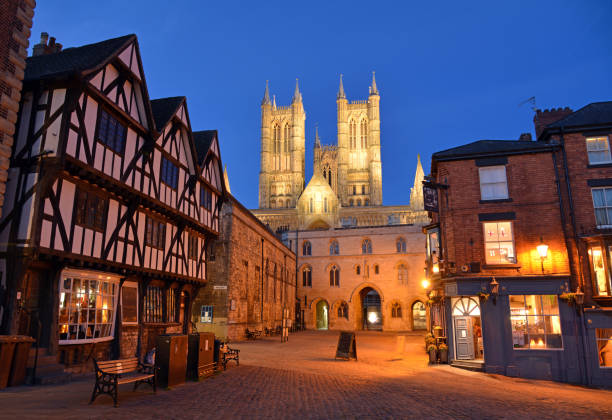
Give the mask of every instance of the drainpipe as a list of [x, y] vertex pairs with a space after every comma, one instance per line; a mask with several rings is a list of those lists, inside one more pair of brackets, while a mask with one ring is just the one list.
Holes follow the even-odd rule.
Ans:
[[262, 324], [262, 328], [263, 328], [264, 316], [264, 305], [263, 301], [264, 297], [264, 283], [263, 279], [265, 267], [264, 269], [264, 239], [262, 236], [261, 241], [261, 270], [260, 274], [261, 274], [260, 278], [261, 284], [261, 309], [260, 316]]

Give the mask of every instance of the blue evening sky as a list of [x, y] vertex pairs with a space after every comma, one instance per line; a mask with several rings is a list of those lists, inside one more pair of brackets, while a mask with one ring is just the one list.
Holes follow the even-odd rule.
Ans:
[[530, 104], [519, 106], [521, 102], [535, 95], [537, 108], [568, 106], [575, 110], [591, 102], [612, 100], [612, 1], [509, 1], [505, 2], [409, 1], [173, 1], [108, 0], [101, 2], [66, 0], [37, 2], [30, 45], [38, 42], [40, 31], [47, 31], [66, 47], [79, 46], [130, 33], [138, 36], [150, 98], [186, 95], [193, 130], [219, 129], [222, 158], [228, 169], [232, 193], [251, 209], [257, 207], [260, 140], [260, 103], [267, 78], [278, 105], [289, 105], [297, 76], [299, 80], [307, 116], [306, 178], [311, 178], [314, 128], [318, 122], [323, 143], [336, 143], [336, 97], [339, 73], [343, 73], [348, 100], [366, 99], [373, 69], [381, 95], [381, 132], [384, 205], [408, 204], [418, 153], [428, 173], [432, 152], [480, 139], [515, 139], [523, 132], [534, 132]]

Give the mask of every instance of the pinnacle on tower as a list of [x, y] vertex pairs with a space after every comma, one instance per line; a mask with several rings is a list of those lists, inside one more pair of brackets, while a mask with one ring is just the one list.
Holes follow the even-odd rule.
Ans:
[[314, 146], [315, 148], [319, 148], [321, 147], [320, 142], [320, 140], [318, 132], [318, 125], [317, 123], [315, 130], [316, 130], [315, 135], [315, 142]]
[[299, 90], [299, 82], [297, 77], [296, 80], [296, 85], [292, 103], [301, 102], [302, 100], [301, 94]]
[[344, 90], [342, 76], [344, 75], [340, 74], [340, 79], [339, 90], [337, 95], [337, 99], [346, 99], [346, 96]]
[[262, 105], [268, 105], [271, 103], [270, 100], [269, 89], [268, 80], [266, 80], [266, 86], [264, 96], [262, 100]]
[[375, 77], [375, 73], [373, 70], [372, 80], [372, 84], [370, 90], [370, 94], [373, 95], [378, 95], [378, 91], [377, 89]]
[[276, 102], [275, 95], [273, 95], [273, 99], [272, 106], [275, 111], [276, 109]]

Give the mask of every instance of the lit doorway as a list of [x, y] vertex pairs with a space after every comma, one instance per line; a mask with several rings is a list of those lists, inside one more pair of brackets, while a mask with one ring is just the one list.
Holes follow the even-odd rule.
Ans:
[[483, 359], [484, 350], [483, 347], [480, 311], [478, 302], [475, 297], [462, 297], [460, 298], [453, 298], [452, 302], [453, 306], [452, 313], [455, 350], [455, 359], [460, 360], [466, 360]]
[[420, 301], [416, 301], [412, 306], [412, 330], [426, 330], [427, 326], [426, 307], [424, 303]]
[[362, 305], [362, 311], [363, 321], [362, 328], [365, 330], [382, 330], [383, 322], [382, 317], [380, 296], [377, 291], [369, 287], [365, 287], [360, 293]]
[[317, 303], [316, 308], [316, 328], [320, 330], [327, 330], [328, 328], [329, 308], [327, 302], [322, 300]]

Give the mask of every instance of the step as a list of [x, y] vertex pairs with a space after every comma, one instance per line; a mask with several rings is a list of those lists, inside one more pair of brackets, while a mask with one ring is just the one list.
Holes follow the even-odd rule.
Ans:
[[36, 380], [36, 384], [39, 385], [65, 384], [71, 381], [72, 373], [62, 371], [58, 373], [54, 374], [39, 376], [37, 372]]
[[459, 368], [472, 371], [479, 372], [484, 372], [484, 361], [476, 360], [454, 360], [449, 364], [453, 367]]

